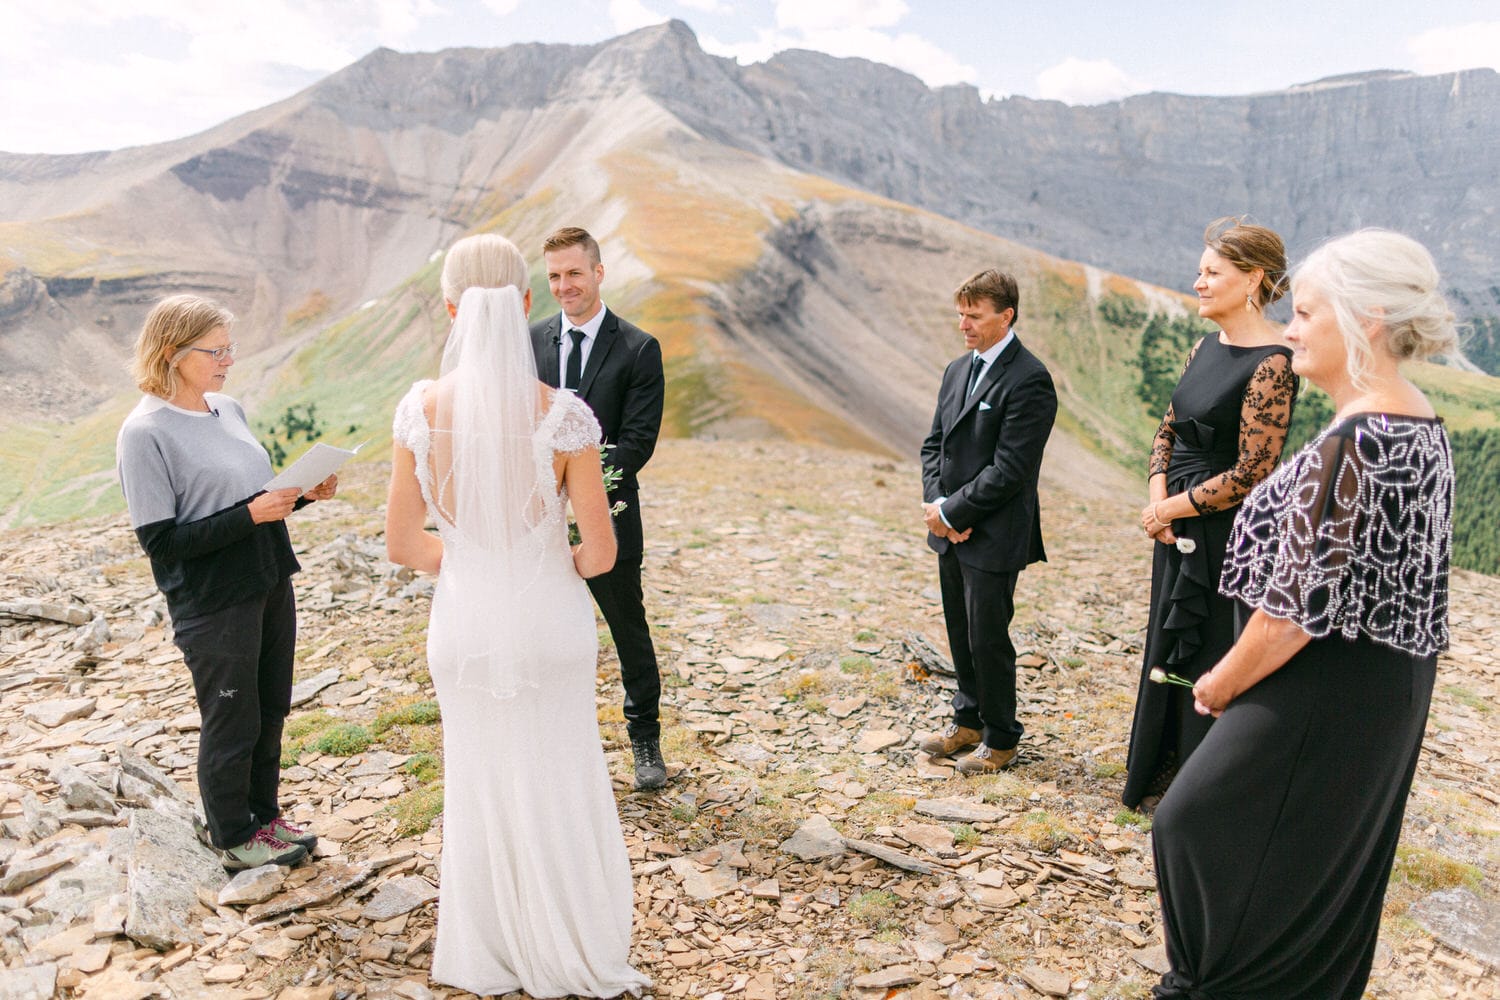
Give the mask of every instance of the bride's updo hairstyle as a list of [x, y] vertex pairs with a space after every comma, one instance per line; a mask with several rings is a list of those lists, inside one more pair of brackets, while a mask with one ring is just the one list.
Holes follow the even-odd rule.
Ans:
[[1204, 245], [1246, 274], [1257, 268], [1263, 269], [1263, 276], [1254, 293], [1256, 308], [1262, 310], [1282, 297], [1287, 289], [1287, 263], [1284, 244], [1279, 235], [1269, 228], [1249, 223], [1238, 217], [1224, 217], [1210, 223], [1204, 232]]
[[526, 262], [516, 246], [504, 237], [493, 234], [479, 234], [459, 240], [447, 251], [441, 277], [441, 289], [445, 301], [457, 306], [465, 290], [472, 287], [497, 288], [512, 286], [524, 293], [528, 287]]
[[1373, 340], [1398, 361], [1421, 359], [1452, 352], [1458, 346], [1454, 315], [1439, 290], [1440, 275], [1428, 250], [1412, 238], [1388, 230], [1369, 228], [1329, 241], [1317, 249], [1295, 270], [1293, 288], [1312, 288], [1326, 298], [1333, 310], [1347, 349], [1349, 376], [1356, 386], [1362, 387], [1373, 356], [1372, 341], [1363, 331], [1371, 319], [1380, 323], [1380, 334]]

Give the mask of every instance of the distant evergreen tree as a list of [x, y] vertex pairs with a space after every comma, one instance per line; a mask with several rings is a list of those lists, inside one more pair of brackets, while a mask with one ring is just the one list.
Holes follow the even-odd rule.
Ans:
[[1153, 415], [1158, 417], [1165, 413], [1182, 371], [1187, 355], [1197, 341], [1211, 331], [1210, 327], [1191, 317], [1168, 318], [1160, 313], [1150, 317], [1141, 333], [1137, 359], [1141, 379], [1138, 392], [1142, 401]]
[[325, 429], [316, 415], [316, 402], [287, 407], [277, 422], [272, 422], [264, 433], [268, 436], [262, 442], [268, 453], [274, 468], [280, 469], [288, 457], [288, 446], [293, 445], [298, 438], [307, 443], [316, 442]]
[[1494, 575], [1500, 573], [1500, 519], [1495, 514], [1500, 508], [1500, 428], [1458, 430], [1450, 434], [1455, 466], [1455, 497], [1453, 523], [1453, 561], [1455, 566]]

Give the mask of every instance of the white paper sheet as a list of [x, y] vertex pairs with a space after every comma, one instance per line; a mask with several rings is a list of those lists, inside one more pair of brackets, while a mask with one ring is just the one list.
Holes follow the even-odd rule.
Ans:
[[304, 493], [312, 489], [333, 474], [363, 446], [363, 442], [352, 449], [343, 449], [319, 441], [293, 463], [276, 476], [263, 487], [266, 492], [293, 487], [300, 489]]

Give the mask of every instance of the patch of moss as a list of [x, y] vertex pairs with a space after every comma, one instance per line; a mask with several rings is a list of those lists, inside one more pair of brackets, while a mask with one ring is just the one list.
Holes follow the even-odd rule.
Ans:
[[1460, 887], [1477, 888], [1483, 879], [1483, 874], [1479, 867], [1450, 858], [1434, 850], [1410, 845], [1398, 845], [1390, 881], [1411, 886], [1427, 892]]
[[1045, 810], [1035, 810], [1023, 817], [1013, 830], [1015, 835], [1041, 852], [1051, 852], [1067, 843], [1073, 838], [1074, 832], [1064, 820]]
[[443, 783], [437, 782], [402, 794], [384, 810], [396, 817], [396, 835], [403, 838], [421, 835], [429, 829], [436, 818], [443, 810]]
[[900, 927], [896, 912], [900, 899], [896, 894], [888, 890], [879, 889], [864, 892], [850, 899], [848, 905], [849, 917], [857, 923], [883, 931]]
[[376, 719], [373, 728], [374, 735], [380, 737], [395, 726], [413, 726], [434, 725], [442, 720], [438, 703], [434, 700], [423, 700], [395, 707], [379, 714]]
[[363, 752], [372, 744], [373, 738], [368, 729], [361, 725], [353, 723], [342, 723], [325, 731], [309, 744], [320, 753], [336, 756], [347, 757]]
[[441, 761], [437, 755], [429, 752], [420, 752], [409, 758], [402, 767], [403, 772], [414, 776], [424, 785], [432, 783], [440, 778], [442, 773], [442, 766]]

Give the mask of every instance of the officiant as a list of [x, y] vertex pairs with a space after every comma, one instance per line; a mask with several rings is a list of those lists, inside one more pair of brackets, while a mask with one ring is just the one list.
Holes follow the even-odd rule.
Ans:
[[227, 870], [300, 863], [316, 843], [316, 836], [286, 821], [278, 798], [282, 729], [290, 708], [296, 627], [292, 574], [299, 571], [285, 521], [295, 508], [336, 495], [335, 475], [303, 494], [298, 488], [264, 491], [273, 474], [269, 456], [249, 427], [240, 403], [221, 393], [238, 351], [230, 336], [233, 314], [209, 299], [178, 294], [160, 301], [150, 312], [136, 342], [132, 373], [144, 396], [122, 425], [117, 440], [117, 466], [131, 522], [167, 604], [175, 639], [192, 677], [200, 716], [198, 781], [210, 838]]

